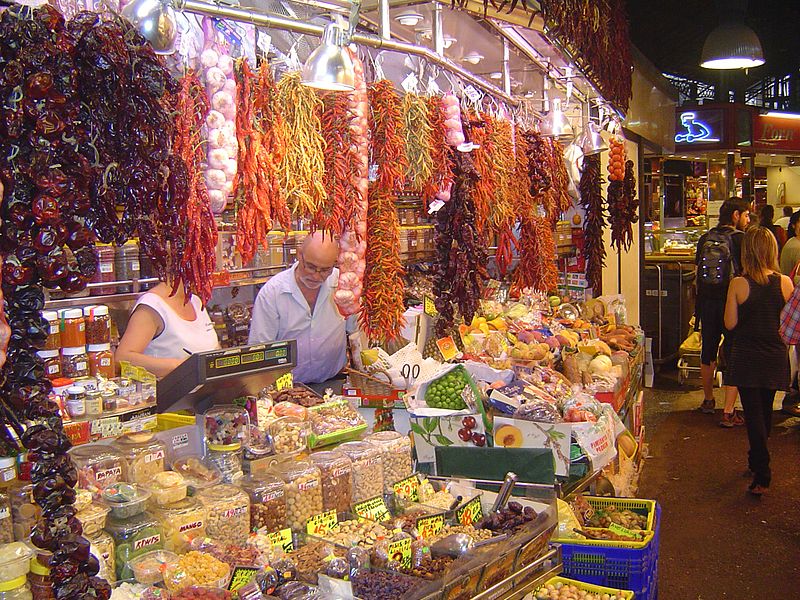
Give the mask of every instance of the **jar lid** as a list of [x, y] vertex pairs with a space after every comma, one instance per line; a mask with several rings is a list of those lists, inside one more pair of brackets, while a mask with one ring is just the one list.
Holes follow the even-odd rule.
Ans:
[[43, 359], [54, 358], [59, 356], [59, 352], [56, 348], [52, 350], [41, 350], [37, 352], [38, 356]]
[[85, 346], [79, 346], [75, 347], [66, 347], [62, 348], [62, 355], [71, 356], [85, 354], [86, 350]]
[[74, 309], [65, 309], [60, 315], [65, 319], [74, 319], [83, 317], [83, 310], [79, 308]]
[[14, 590], [23, 586], [27, 583], [27, 574], [24, 574], [19, 577], [8, 581], [0, 582], [0, 592], [5, 592]]
[[50, 569], [40, 563], [38, 559], [35, 557], [30, 560], [30, 571], [35, 574], [40, 576], [47, 577], [50, 575]]
[[109, 343], [104, 343], [100, 344], [88, 344], [88, 352], [94, 352], [109, 351], [111, 347]]
[[331, 451], [327, 451], [315, 452], [310, 455], [310, 458], [313, 463], [319, 466], [328, 466], [338, 462], [346, 462], [349, 466], [351, 463], [350, 458], [344, 453], [335, 450]]
[[237, 442], [230, 444], [207, 444], [208, 449], [213, 451], [220, 452], [233, 452], [239, 450], [242, 446], [241, 442]]
[[75, 385], [77, 386], [72, 386], [67, 389], [67, 394], [72, 395], [76, 395], [85, 394], [86, 392], [85, 388], [83, 386], [79, 386]]
[[95, 242], [95, 247], [109, 247], [113, 245], [110, 243]]
[[64, 377], [60, 377], [62, 378], [57, 378], [51, 381], [52, 388], [58, 388], [67, 387], [71, 386], [74, 382], [74, 380], [70, 378]]
[[84, 316], [88, 317], [92, 317], [107, 316], [109, 312], [108, 306], [104, 305], [92, 305], [84, 308]]
[[10, 467], [14, 467], [16, 464], [16, 457], [0, 457], [0, 468], [5, 469]]
[[134, 246], [138, 247], [138, 241], [134, 239], [132, 239], [125, 242], [124, 246], [126, 247], [130, 247]]
[[47, 310], [49, 311], [42, 311], [42, 314], [43, 318], [49, 321], [54, 321], [58, 320], [58, 312], [56, 311], [51, 311]]

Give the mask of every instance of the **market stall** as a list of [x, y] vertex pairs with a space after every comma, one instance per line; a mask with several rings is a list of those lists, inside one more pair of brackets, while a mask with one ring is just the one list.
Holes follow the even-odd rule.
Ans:
[[[34, 8], [13, 4], [0, 14], [2, 229], [5, 355], [0, 450], [0, 592], [10, 598], [128, 598], [397, 597], [456, 598], [570, 594], [573, 585], [595, 595], [652, 597], [660, 514], [655, 504], [624, 505], [623, 522], [584, 521], [561, 532], [570, 515], [588, 516], [557, 503], [601, 482], [623, 495], [633, 490], [641, 428], [643, 336], [628, 321], [623, 297], [601, 295], [606, 223], [616, 250], [630, 249], [638, 204], [634, 160], [618, 126], [631, 94], [624, 18], [619, 1], [603, 8], [601, 36], [558, 3], [541, 3], [536, 22], [519, 25], [519, 12], [426, 4], [411, 16], [407, 7], [291, 2], [269, 12], [188, 0], [169, 5], [143, 1], [97, 6], [65, 1]], [[304, 250], [322, 232], [338, 244], [338, 277], [331, 298], [338, 318], [356, 322], [345, 379], [324, 381], [314, 389], [294, 379], [304, 352], [296, 340], [248, 343], [252, 305], [259, 286], [307, 261]], [[199, 304], [222, 348], [172, 347], [181, 358], [159, 377], [116, 354], [129, 326], [130, 308], [150, 286]], [[641, 571], [616, 580], [607, 573], [589, 579], [563, 552], [586, 537], [604, 552], [627, 548], [648, 555]], [[405, 40], [411, 20], [430, 25], [430, 46]], [[619, 47], [612, 60], [599, 60], [598, 36]], [[562, 569], [584, 583], [549, 580]], [[485, 61], [498, 73], [467, 68]], [[316, 264], [311, 273], [334, 273]]]

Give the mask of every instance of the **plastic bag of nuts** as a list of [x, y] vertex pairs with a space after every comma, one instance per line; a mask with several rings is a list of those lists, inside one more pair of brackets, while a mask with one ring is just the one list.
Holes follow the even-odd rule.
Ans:
[[384, 493], [393, 493], [393, 484], [410, 476], [413, 472], [411, 441], [409, 437], [393, 431], [374, 433], [366, 437], [366, 441], [382, 448], [384, 452], [383, 457], [384, 489]]
[[270, 424], [270, 434], [275, 454], [296, 454], [307, 450], [310, 427], [308, 423], [295, 417], [288, 416], [277, 419]]
[[250, 531], [250, 502], [249, 497], [240, 487], [230, 484], [220, 484], [220, 485], [206, 489], [198, 494], [198, 500], [208, 509], [208, 515], [206, 523], [206, 534], [211, 538], [237, 544], [245, 544]]
[[241, 481], [242, 488], [248, 494], [251, 504], [250, 509], [251, 531], [259, 531], [271, 533], [281, 530], [287, 526], [287, 507], [284, 481], [273, 474], [261, 473], [256, 475], [250, 475]]
[[338, 451], [345, 453], [352, 461], [353, 484], [352, 489], [352, 502], [356, 503], [371, 498], [382, 495], [384, 488], [383, 459], [383, 452], [381, 448], [367, 442], [347, 442], [339, 446]]
[[286, 485], [285, 491], [287, 508], [287, 525], [296, 531], [305, 531], [306, 521], [313, 516], [323, 512], [322, 491], [320, 472], [316, 466], [308, 461], [297, 461], [289, 459], [275, 465], [275, 473], [281, 477]]
[[323, 511], [335, 510], [339, 512], [349, 511], [352, 503], [352, 462], [346, 454], [334, 451], [312, 453], [310, 457], [312, 462], [320, 469], [322, 483]]

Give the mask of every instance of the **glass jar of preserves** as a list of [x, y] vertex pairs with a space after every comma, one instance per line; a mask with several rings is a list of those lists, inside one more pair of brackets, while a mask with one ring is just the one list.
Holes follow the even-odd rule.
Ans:
[[233, 544], [245, 544], [250, 532], [250, 498], [240, 487], [229, 484], [222, 484], [199, 492], [197, 498], [206, 509], [208, 514], [205, 528], [207, 536], [213, 539], [223, 540]]
[[74, 378], [87, 377], [89, 373], [88, 358], [85, 346], [77, 346], [73, 347], [63, 347], [61, 353], [61, 370], [64, 377]]
[[56, 311], [43, 311], [42, 316], [49, 324], [47, 341], [46, 339], [44, 350], [60, 350], [61, 346], [61, 335], [59, 315]]
[[102, 414], [103, 410], [103, 405], [101, 393], [98, 391], [87, 391], [85, 401], [86, 416], [96, 416]]
[[166, 443], [156, 439], [153, 432], [144, 432], [140, 433], [133, 433], [121, 436], [113, 446], [126, 458], [128, 481], [134, 483], [147, 483], [155, 474], [165, 471]]
[[314, 452], [310, 457], [312, 462], [320, 469], [323, 501], [323, 511], [335, 510], [339, 512], [348, 512], [352, 503], [352, 462], [346, 454], [334, 451]]
[[19, 481], [9, 489], [12, 520], [15, 540], [20, 541], [27, 541], [35, 524], [41, 513], [41, 510], [35, 502], [33, 496], [33, 485], [30, 481], [30, 477], [29, 472], [21, 471]]
[[69, 416], [73, 418], [80, 418], [86, 416], [86, 390], [81, 386], [70, 386], [66, 391], [65, 407]]
[[366, 437], [364, 441], [371, 443], [381, 448], [384, 452], [383, 457], [384, 493], [392, 493], [394, 484], [408, 477], [413, 473], [411, 438], [395, 431], [375, 432]]
[[383, 452], [381, 448], [367, 442], [358, 441], [345, 443], [337, 447], [339, 451], [345, 453], [352, 460], [352, 477], [353, 483], [352, 490], [352, 501], [356, 503], [371, 498], [382, 495], [384, 490], [383, 461]]
[[111, 320], [108, 307], [104, 305], [89, 306], [84, 308], [85, 329], [86, 343], [90, 345], [111, 343]]
[[40, 563], [38, 559], [35, 557], [30, 560], [30, 570], [27, 576], [33, 600], [54, 600], [54, 595], [53, 582], [50, 573], [50, 569]]
[[195, 498], [189, 497], [161, 507], [154, 507], [151, 512], [159, 520], [164, 538], [164, 548], [177, 553], [183, 553], [188, 551], [191, 540], [198, 537], [202, 538], [206, 536], [207, 508]]
[[287, 507], [285, 491], [285, 485], [282, 479], [272, 474], [263, 473], [246, 477], [241, 484], [242, 488], [250, 496], [250, 504], [251, 530], [269, 533], [279, 531], [287, 526]]
[[[116, 275], [119, 281], [129, 281], [138, 280], [140, 276], [139, 250], [138, 243], [134, 240], [130, 240], [123, 245], [116, 248], [115, 261]], [[117, 286], [118, 293], [129, 293], [133, 291], [133, 283], [124, 283]]]
[[61, 377], [61, 360], [59, 350], [55, 349], [43, 350], [37, 352], [37, 355], [42, 359], [45, 375], [51, 381]]
[[15, 484], [17, 480], [17, 469], [16, 458], [12, 456], [13, 457], [0, 457], [0, 486], [7, 487]]
[[11, 504], [11, 497], [8, 489], [1, 487], [0, 490], [0, 544], [7, 544], [13, 542], [15, 538], [14, 534]]
[[275, 472], [284, 480], [287, 506], [287, 525], [297, 531], [305, 531], [306, 522], [309, 518], [322, 512], [323, 507], [320, 471], [314, 464], [308, 461], [297, 461], [292, 458], [288, 458], [275, 465]]
[[61, 346], [74, 348], [86, 346], [85, 321], [82, 309], [78, 308], [76, 309], [64, 309], [59, 312], [60, 320]]
[[101, 344], [91, 344], [87, 346], [88, 350], [87, 354], [89, 365], [89, 371], [91, 376], [101, 376], [111, 380], [115, 375], [114, 356], [109, 343], [103, 343]]
[[78, 472], [78, 482], [77, 486], [90, 492], [99, 500], [102, 491], [107, 487], [127, 480], [127, 466], [124, 455], [110, 446], [106, 445], [89, 445], [85, 446], [75, 446], [69, 451]]
[[[97, 269], [91, 281], [93, 283], [102, 283], [113, 282], [116, 280], [115, 257], [115, 252], [114, 248], [111, 244], [103, 243], [95, 243], [95, 252], [97, 259]], [[91, 287], [90, 294], [94, 296], [99, 295], [107, 295], [116, 293], [116, 285]]]
[[159, 521], [149, 513], [145, 512], [124, 519], [108, 518], [105, 529], [112, 537], [115, 545], [115, 562], [117, 579], [129, 579], [133, 577], [133, 573], [128, 564], [131, 559], [150, 551], [163, 549], [162, 533]]
[[116, 574], [116, 567], [115, 544], [113, 537], [105, 531], [100, 531], [93, 535], [87, 535], [86, 538], [90, 543], [90, 551], [98, 560], [100, 567], [98, 575], [110, 583], [114, 583], [117, 579]]

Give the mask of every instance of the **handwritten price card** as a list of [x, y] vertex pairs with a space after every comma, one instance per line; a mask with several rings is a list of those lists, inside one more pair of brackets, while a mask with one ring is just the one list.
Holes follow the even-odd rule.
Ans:
[[289, 389], [293, 387], [293, 377], [291, 371], [278, 378], [275, 382], [275, 387], [278, 392], [285, 389]]
[[418, 476], [415, 474], [393, 484], [393, 489], [397, 496], [413, 502], [419, 502], [419, 494], [420, 484]]
[[403, 569], [411, 569], [411, 538], [406, 538], [395, 542], [390, 543], [388, 546], [388, 553], [390, 562], [396, 562], [400, 564]]
[[476, 496], [471, 500], [460, 508], [456, 510], [456, 518], [462, 525], [467, 526], [471, 525], [481, 520], [483, 516], [481, 501], [480, 496]]
[[358, 516], [378, 522], [388, 521], [391, 516], [382, 496], [377, 496], [353, 505], [353, 510]]
[[444, 514], [438, 514], [429, 516], [421, 517], [416, 520], [416, 528], [421, 537], [425, 539], [431, 538], [440, 532], [444, 525]]
[[292, 533], [291, 529], [287, 528], [279, 531], [267, 534], [273, 546], [279, 546], [286, 552], [291, 552], [294, 550]]
[[307, 520], [307, 524], [306, 528], [308, 534], [319, 536], [323, 536], [338, 529], [338, 525], [337, 510], [331, 510], [326, 512], [316, 515]]
[[232, 576], [227, 589], [230, 591], [236, 591], [248, 584], [255, 576], [260, 569], [256, 567], [240, 566], [236, 566], [233, 571]]
[[428, 296], [424, 296], [423, 301], [423, 309], [425, 314], [429, 316], [434, 317], [438, 316], [438, 310], [436, 309], [434, 300]]

